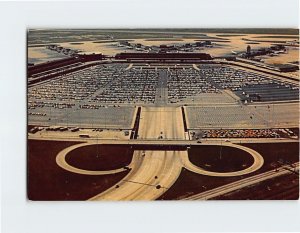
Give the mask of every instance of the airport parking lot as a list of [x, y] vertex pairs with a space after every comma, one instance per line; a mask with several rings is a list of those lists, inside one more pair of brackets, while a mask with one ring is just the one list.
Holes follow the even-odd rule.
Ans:
[[47, 107], [35, 110], [40, 114], [38, 115], [33, 115], [34, 111], [30, 111], [28, 117], [28, 121], [30, 125], [45, 126], [57, 125], [64, 126], [84, 128], [102, 128], [125, 129], [129, 129], [133, 127], [134, 116], [135, 112], [135, 107], [127, 106], [103, 106], [96, 109], [75, 108], [69, 109], [55, 109]]
[[[226, 65], [211, 64], [185, 65], [139, 64], [135, 65], [129, 64], [115, 63], [98, 65], [83, 69], [28, 88], [28, 120], [31, 125], [55, 125], [89, 127], [120, 128], [130, 128], [134, 119], [134, 109], [136, 105], [151, 106], [156, 104], [165, 105], [192, 105], [186, 107], [188, 128], [201, 128], [205, 129], [216, 128], [262, 128], [279, 127], [283, 124], [285, 128], [297, 125], [297, 104], [291, 105], [285, 105], [273, 104], [253, 106], [248, 104], [252, 102], [262, 103], [266, 101], [286, 101], [297, 100], [299, 87], [294, 84], [274, 79], [262, 74], [254, 73]], [[212, 104], [217, 106], [208, 106]]]
[[223, 105], [215, 106], [185, 106], [187, 118], [187, 127], [190, 129], [258, 129], [288, 127], [298, 127], [299, 117], [299, 108], [298, 101], [294, 103], [263, 104], [257, 105], [231, 105], [221, 106]]
[[261, 118], [248, 112], [246, 108], [242, 106], [236, 105], [229, 105], [227, 106], [207, 106], [195, 107], [197, 106], [190, 107], [186, 107], [187, 123], [187, 127], [190, 129], [198, 129], [196, 128], [207, 129], [215, 128], [222, 129], [230, 129], [239, 128], [243, 129], [252, 128], [266, 128], [266, 122]]
[[[28, 122], [28, 197], [33, 200], [140, 200], [221, 199], [226, 195], [246, 199], [256, 196], [255, 187], [259, 188], [257, 198], [266, 199], [279, 195], [279, 199], [297, 197], [299, 184], [287, 185], [277, 190], [273, 178], [289, 173], [297, 173], [295, 167], [299, 165], [299, 77], [295, 77], [296, 66], [299, 68], [299, 41], [298, 30], [265, 29], [236, 29], [231, 33], [221, 30], [204, 32], [200, 29], [125, 29], [28, 30], [27, 98]], [[52, 60], [53, 51], [59, 58], [63, 53], [68, 58], [37, 64], [47, 59], [45, 53], [49, 52], [47, 61]], [[296, 179], [286, 178], [283, 183], [294, 182]], [[270, 64], [270, 60], [280, 62], [279, 66]], [[251, 185], [251, 195], [247, 189], [242, 189]], [[237, 194], [231, 192], [241, 189]], [[286, 192], [293, 194], [286, 197]]]
[[184, 103], [184, 100], [188, 97], [204, 93], [215, 93], [220, 94], [222, 90], [229, 90], [239, 97], [241, 101], [245, 103], [254, 102], [274, 101], [291, 100], [298, 100], [299, 96], [299, 86], [286, 81], [277, 80], [276, 77], [267, 76], [267, 75], [236, 68], [232, 66], [212, 64], [202, 64], [198, 66], [197, 70], [189, 69], [184, 69], [180, 70], [176, 69], [169, 72], [169, 79], [168, 83], [169, 93], [169, 100], [171, 103], [180, 101]]

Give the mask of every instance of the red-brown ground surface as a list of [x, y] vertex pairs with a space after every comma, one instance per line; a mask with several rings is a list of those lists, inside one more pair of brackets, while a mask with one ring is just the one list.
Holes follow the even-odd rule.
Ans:
[[281, 199], [288, 200], [295, 200], [299, 199], [299, 175], [291, 173], [286, 175], [278, 177], [258, 183], [258, 184], [254, 185], [220, 196], [212, 199], [219, 200], [283, 200]]
[[[67, 147], [78, 143], [75, 142], [68, 142], [28, 140], [28, 198], [31, 200], [85, 200], [100, 193], [115, 184], [126, 175], [128, 171], [112, 175], [94, 176], [76, 174], [67, 171], [57, 166], [55, 159], [58, 152]], [[213, 177], [196, 174], [183, 168], [181, 175], [172, 187], [163, 195], [158, 199], [165, 200], [171, 200], [178, 199], [202, 192], [228, 183], [273, 169], [281, 164], [276, 163], [280, 158], [291, 163], [299, 161], [299, 142], [294, 143], [254, 144], [243, 144], [261, 153], [264, 158], [265, 162], [262, 168], [251, 174], [235, 177]], [[95, 146], [86, 146], [72, 151], [67, 157], [67, 161], [74, 166], [85, 169], [94, 170], [110, 170], [128, 165], [132, 157], [132, 151], [129, 147], [123, 146]], [[232, 148], [222, 148], [222, 156], [220, 161], [220, 146], [194, 146], [189, 151], [189, 156], [192, 162], [201, 167], [215, 171], [228, 171], [239, 170], [243, 167], [250, 166], [252, 159], [243, 151]], [[277, 188], [271, 187], [273, 194], [268, 196], [264, 183], [251, 187], [252, 199], [297, 199], [296, 193], [299, 187], [298, 183], [288, 177], [279, 182], [275, 181]], [[246, 199], [250, 197], [244, 195], [247, 191], [242, 191], [223, 198], [232, 199]], [[288, 191], [284, 196], [277, 193]], [[271, 179], [267, 185], [272, 186], [273, 183]], [[200, 153], [203, 158], [198, 158]], [[288, 183], [293, 183], [292, 187]]]
[[[63, 149], [77, 143], [71, 142], [45, 141], [36, 140], [28, 140], [28, 162], [27, 160], [28, 172], [27, 181], [28, 185], [27, 190], [29, 200], [85, 200], [93, 196], [98, 194], [117, 183], [120, 180], [129, 172], [127, 171], [117, 174], [109, 175], [94, 176], [86, 175], [82, 175], [69, 172], [59, 167], [56, 163], [55, 159], [57, 154]], [[106, 159], [105, 161], [108, 162], [107, 156], [111, 158], [110, 165], [115, 156], [124, 155], [129, 151], [125, 148], [119, 148], [113, 147], [105, 151]], [[93, 159], [90, 159], [89, 162], [84, 163], [86, 167], [97, 168]], [[74, 164], [79, 163], [75, 158], [81, 161], [83, 160], [75, 153], [72, 157]], [[133, 154], [127, 153], [127, 159]]]
[[132, 157], [133, 152], [128, 146], [116, 145], [112, 146], [106, 145], [87, 145], [89, 146], [80, 147], [68, 153], [66, 157], [66, 161], [71, 165], [75, 167], [87, 170], [111, 170], [121, 168], [125, 166], [130, 164]]
[[252, 156], [248, 153], [244, 151], [238, 149], [224, 146], [213, 146], [216, 149], [212, 149], [212, 146], [201, 146], [201, 150], [200, 151], [194, 147], [189, 152], [189, 158], [192, 163], [206, 170], [216, 172], [232, 172], [245, 169], [245, 168], [249, 167], [253, 164], [254, 160]]
[[[293, 163], [299, 161], [299, 142], [294, 142], [292, 143], [279, 143], [267, 144], [263, 143], [251, 144], [242, 144], [259, 152], [264, 158], [264, 165], [257, 171], [253, 173], [247, 175], [234, 177], [216, 177], [200, 175], [189, 171], [185, 169], [183, 169], [179, 177], [172, 187], [158, 199], [160, 200], [173, 200], [180, 199], [220, 186], [254, 175], [273, 169], [281, 165], [276, 162], [280, 159], [283, 159], [289, 162]], [[202, 146], [197, 146], [190, 149], [189, 155], [193, 154], [202, 153]], [[209, 150], [208, 148], [210, 154], [219, 154], [220, 148], [215, 146], [211, 146]], [[231, 150], [238, 156], [240, 152], [235, 151]], [[256, 195], [255, 192], [260, 190], [252, 190], [254, 196]], [[225, 165], [225, 167], [228, 166], [230, 167], [232, 165]]]

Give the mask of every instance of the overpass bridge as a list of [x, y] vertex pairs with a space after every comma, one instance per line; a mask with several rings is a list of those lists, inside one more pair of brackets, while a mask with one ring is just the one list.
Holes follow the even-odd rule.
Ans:
[[41, 137], [38, 135], [29, 135], [28, 138], [30, 140], [38, 140], [61, 141], [86, 142], [92, 143], [96, 143], [100, 145], [118, 145], [141, 146], [167, 146], [165, 147], [171, 146], [175, 146], [184, 147], [200, 145], [220, 145], [231, 144], [254, 143], [278, 143], [295, 142], [299, 142], [299, 139], [285, 138], [237, 138], [227, 139], [221, 138], [205, 139], [198, 141], [182, 139], [103, 139], [94, 137], [92, 138], [65, 137], [61, 137], [61, 138], [53, 136], [53, 137], [49, 136]]

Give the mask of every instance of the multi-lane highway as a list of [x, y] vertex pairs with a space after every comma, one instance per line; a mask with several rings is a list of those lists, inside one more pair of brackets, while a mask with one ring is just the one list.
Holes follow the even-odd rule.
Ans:
[[184, 129], [181, 108], [177, 107], [142, 107], [141, 113], [139, 135], [138, 139], [149, 139], [172, 140], [176, 139], [181, 140], [185, 139]]
[[[169, 188], [170, 188], [177, 179], [180, 174], [182, 167], [181, 157], [186, 151], [156, 151], [135, 151], [130, 165], [131, 171], [128, 175], [115, 186], [96, 196], [91, 198], [90, 200], [155, 200], [165, 192]], [[146, 139], [156, 139], [160, 138], [175, 139], [184, 139], [184, 132], [182, 116], [180, 108], [152, 107], [142, 109], [139, 131], [139, 138]]]
[[[155, 139], [112, 139], [98, 138], [97, 136], [88, 138], [80, 138], [77, 136], [71, 136], [61, 135], [57, 134], [49, 135], [46, 134], [30, 135], [29, 134], [28, 139], [33, 140], [38, 140], [61, 141], [85, 142], [101, 144], [124, 145], [147, 145], [151, 146], [151, 145], [174, 146], [185, 146], [200, 145], [198, 141], [193, 140], [181, 139], [163, 139], [159, 140]], [[216, 145], [220, 145], [229, 140], [232, 143], [279, 143], [294, 142], [298, 142], [298, 138], [237, 138], [225, 139], [223, 138], [207, 138], [201, 140], [201, 145]]]
[[[187, 200], [205, 200], [220, 196], [234, 191], [251, 185], [254, 185], [260, 182], [280, 176], [290, 173], [290, 171], [284, 168], [287, 166], [281, 166], [280, 168], [262, 173], [257, 175], [253, 176], [222, 186], [213, 189], [194, 195], [184, 199]], [[292, 164], [295, 168], [295, 170], [299, 170], [299, 162]]]
[[[191, 171], [202, 175], [226, 177], [231, 176], [238, 176], [250, 173], [256, 171], [262, 166], [264, 161], [261, 155], [252, 149], [239, 145], [233, 144], [229, 142], [204, 142], [203, 145], [220, 145], [238, 148], [247, 152], [254, 158], [253, 164], [249, 167], [240, 171], [224, 173], [220, 173], [207, 171], [191, 163], [189, 160], [187, 151], [157, 150], [149, 150], [145, 151], [139, 150], [134, 151], [133, 157], [129, 166], [130, 170], [127, 176], [114, 186], [103, 192], [89, 199], [92, 200], [154, 200], [159, 197], [172, 186], [179, 176], [183, 167]], [[181, 110], [180, 108], [154, 107], [142, 108], [139, 132], [139, 140], [131, 140], [151, 145], [157, 145], [161, 139], [164, 145], [178, 145], [182, 142], [182, 145], [188, 145], [185, 139], [185, 135]], [[77, 168], [68, 164], [65, 159], [66, 155], [71, 151], [83, 146], [95, 144], [99, 144], [99, 142], [90, 140], [90, 141], [71, 146], [63, 150], [57, 155], [56, 160], [57, 164], [64, 169], [71, 172], [86, 175], [101, 175], [118, 173], [127, 169], [123, 168], [107, 171], [91, 171]]]

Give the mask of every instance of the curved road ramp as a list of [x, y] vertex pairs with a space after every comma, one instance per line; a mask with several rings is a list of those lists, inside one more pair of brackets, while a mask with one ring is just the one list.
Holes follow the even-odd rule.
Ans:
[[[190, 162], [187, 150], [176, 151], [168, 150], [138, 150], [134, 151], [131, 162], [128, 167], [104, 171], [92, 171], [77, 168], [67, 163], [65, 158], [71, 151], [84, 146], [98, 144], [98, 142], [91, 141], [71, 146], [59, 152], [56, 158], [56, 163], [62, 168], [70, 172], [85, 175], [103, 175], [119, 173], [125, 170], [131, 170], [126, 176], [114, 186], [88, 200], [153, 200], [157, 199], [165, 193], [176, 181], [180, 175], [183, 168], [195, 173], [206, 176], [227, 177], [242, 176], [254, 172], [261, 168], [264, 163], [263, 157], [256, 151], [247, 147], [230, 143], [229, 142], [221, 144], [218, 142], [208, 144], [211, 145], [223, 146], [236, 148], [244, 151], [250, 154], [253, 158], [253, 164], [249, 167], [239, 171], [231, 172], [211, 172], [197, 166]], [[184, 129], [181, 108], [177, 107], [143, 107], [141, 113], [138, 139], [149, 140], [157, 139], [159, 145], [159, 140], [184, 140], [186, 136]]]

